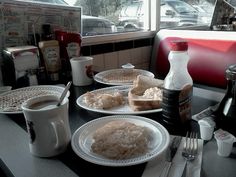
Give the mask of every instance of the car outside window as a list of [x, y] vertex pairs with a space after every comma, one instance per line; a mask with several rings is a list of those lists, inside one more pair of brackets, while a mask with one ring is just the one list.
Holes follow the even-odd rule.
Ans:
[[83, 15], [82, 18], [82, 35], [85, 36], [91, 36], [105, 34], [115, 33], [117, 30], [115, 24], [108, 20], [101, 18], [89, 16]]
[[194, 7], [187, 3], [183, 1], [173, 0], [166, 0], [161, 2], [161, 6], [160, 27], [163, 28], [173, 27], [180, 26], [193, 26], [198, 24], [198, 12]]
[[177, 0], [169, 1], [168, 0], [165, 2], [169, 3], [169, 5], [173, 7], [173, 9], [177, 11], [177, 12], [181, 14], [192, 13], [197, 13], [197, 10], [193, 8], [194, 7], [182, 1], [175, 1]]

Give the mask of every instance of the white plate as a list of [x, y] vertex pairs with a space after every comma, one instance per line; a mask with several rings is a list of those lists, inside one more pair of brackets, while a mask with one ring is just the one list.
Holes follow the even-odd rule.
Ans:
[[[76, 154], [85, 160], [97, 164], [107, 166], [127, 166], [134, 165], [146, 162], [156, 157], [162, 153], [169, 145], [170, 137], [168, 132], [162, 125], [157, 122], [150, 119], [138, 116], [124, 115], [115, 115], [113, 116], [108, 116], [104, 117], [88, 122], [76, 130], [72, 137], [71, 144], [73, 149]], [[150, 142], [149, 148], [148, 152], [144, 154], [137, 157], [123, 160], [115, 160], [109, 159], [92, 152], [91, 150], [91, 146], [93, 142], [93, 135], [97, 129], [103, 126], [107, 123], [115, 120], [122, 120], [130, 122], [138, 125], [147, 127], [151, 130], [152, 134], [152, 142]]]
[[124, 94], [126, 103], [123, 105], [111, 108], [112, 109], [100, 109], [89, 107], [86, 103], [85, 105], [84, 100], [85, 94], [81, 95], [78, 99], [77, 97], [76, 103], [81, 107], [85, 109], [90, 111], [102, 113], [107, 114], [137, 114], [135, 115], [142, 114], [147, 114], [152, 113], [159, 112], [163, 109], [155, 109], [140, 111], [133, 111], [131, 107], [129, 106], [128, 101], [128, 93], [129, 89], [133, 86], [127, 85], [125, 86], [116, 86], [108, 87], [91, 91], [91, 93], [100, 93], [98, 94], [107, 93], [113, 93], [117, 91], [118, 91]]
[[[28, 99], [33, 97], [35, 96], [46, 95], [50, 94], [51, 95], [56, 95], [60, 96], [64, 90], [64, 87], [60, 86], [46, 85], [41, 85], [39, 86], [33, 86], [25, 87], [13, 90], [0, 94], [0, 113], [9, 114], [17, 114], [22, 113], [21, 106], [22, 103]], [[68, 91], [67, 96], [69, 96], [69, 92]]]
[[[122, 77], [121, 77], [124, 72], [128, 72], [123, 69], [111, 69], [113, 70], [109, 70], [97, 73], [94, 77], [94, 80], [100, 83], [108, 85], [131, 85], [133, 84], [133, 80], [137, 78], [135, 77], [131, 78], [133, 79], [126, 80], [122, 80]], [[136, 73], [135, 76], [140, 74], [141, 75], [148, 76], [154, 78], [154, 74], [151, 72], [145, 70], [137, 69], [133, 69], [133, 73]], [[104, 79], [106, 77], [110, 75], [114, 75], [117, 76], [116, 81], [108, 81]], [[126, 74], [127, 76], [127, 73]]]

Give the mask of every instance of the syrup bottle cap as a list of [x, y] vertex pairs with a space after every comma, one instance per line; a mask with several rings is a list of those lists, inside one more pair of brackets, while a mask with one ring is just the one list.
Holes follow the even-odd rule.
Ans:
[[170, 48], [171, 46], [171, 51], [187, 51], [188, 47], [188, 42], [186, 40], [182, 39], [177, 39], [179, 40], [175, 40], [171, 41], [170, 45], [171, 44], [171, 45]]

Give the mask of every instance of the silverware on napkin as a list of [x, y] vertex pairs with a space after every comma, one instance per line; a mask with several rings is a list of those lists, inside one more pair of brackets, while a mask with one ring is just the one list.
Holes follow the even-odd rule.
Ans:
[[176, 153], [181, 142], [182, 137], [176, 136], [178, 137], [174, 137], [172, 141], [171, 142], [171, 143], [166, 152], [166, 162], [165, 162], [166, 164], [162, 172], [161, 177], [168, 177], [169, 172], [172, 164], [172, 161]]

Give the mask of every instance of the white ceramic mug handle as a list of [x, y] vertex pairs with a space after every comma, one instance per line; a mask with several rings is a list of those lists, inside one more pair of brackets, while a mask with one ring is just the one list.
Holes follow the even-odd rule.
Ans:
[[55, 135], [56, 139], [56, 143], [55, 148], [57, 149], [64, 145], [66, 142], [65, 143], [66, 137], [66, 131], [64, 126], [64, 122], [61, 120], [57, 121], [51, 122], [51, 124], [53, 128]]

